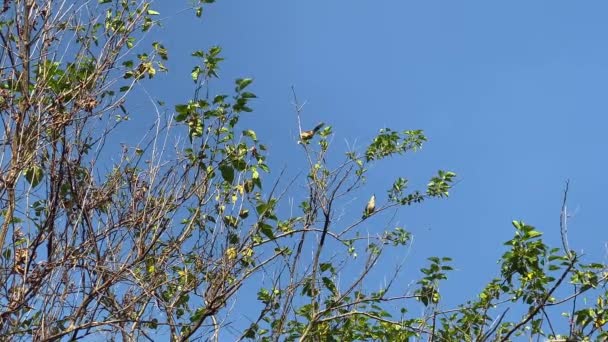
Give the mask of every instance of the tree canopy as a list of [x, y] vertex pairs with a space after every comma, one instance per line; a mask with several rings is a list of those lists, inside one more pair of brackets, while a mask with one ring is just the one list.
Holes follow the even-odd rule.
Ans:
[[[392, 181], [389, 189], [371, 189], [366, 186], [368, 171], [390, 158], [404, 158], [420, 149], [428, 139], [422, 129], [379, 127], [376, 136], [362, 149], [340, 151], [331, 144], [335, 129], [330, 122], [309, 122], [303, 114], [304, 107], [293, 88], [293, 115], [298, 134], [292, 147], [307, 167], [294, 179], [268, 167], [268, 137], [257, 136], [256, 128], [243, 125], [241, 118], [256, 115], [253, 78], [237, 78], [230, 93], [214, 93], [210, 85], [217, 81], [223, 57], [221, 46], [192, 47], [192, 51], [170, 51], [192, 56], [192, 93], [184, 104], [153, 101], [154, 121], [135, 145], [118, 144], [121, 124], [142, 119], [130, 115], [130, 103], [137, 100], [135, 90], [166, 71], [169, 52], [160, 40], [147, 45], [144, 36], [153, 37], [162, 20], [152, 1], [130, 0], [69, 1], [65, 0], [5, 0], [0, 11], [0, 112], [4, 132], [1, 138], [0, 179], [1, 224], [0, 229], [0, 335], [9, 339], [45, 341], [97, 338], [127, 341], [145, 340], [380, 341], [510, 341], [518, 337], [578, 340], [607, 339], [606, 268], [603, 263], [587, 261], [567, 245], [566, 187], [561, 222], [562, 246], [547, 246], [537, 228], [520, 221], [513, 221], [514, 237], [505, 243], [498, 277], [491, 278], [477, 296], [452, 309], [442, 306], [441, 285], [453, 268], [452, 259], [429, 250], [428, 263], [409, 284], [396, 281], [404, 266], [400, 261], [379, 259], [389, 249], [405, 250], [411, 245], [412, 233], [383, 219], [401, 208], [448, 197], [457, 175], [444, 169], [428, 176], [425, 188], [411, 188], [406, 174]], [[189, 15], [200, 17], [213, 0], [192, 0]], [[360, 197], [360, 208], [349, 204]], [[373, 233], [365, 227], [374, 223]]]

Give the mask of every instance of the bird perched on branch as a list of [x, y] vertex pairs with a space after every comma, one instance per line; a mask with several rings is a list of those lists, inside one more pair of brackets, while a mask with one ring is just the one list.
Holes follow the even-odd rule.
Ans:
[[364, 211], [364, 215], [363, 215], [362, 219], [364, 219], [370, 216], [375, 210], [376, 203], [375, 202], [375, 195], [372, 195], [367, 204]]
[[300, 134], [300, 138], [302, 142], [306, 142], [314, 137], [314, 135], [325, 125], [323, 124], [325, 123], [321, 122], [311, 130], [301, 132]]

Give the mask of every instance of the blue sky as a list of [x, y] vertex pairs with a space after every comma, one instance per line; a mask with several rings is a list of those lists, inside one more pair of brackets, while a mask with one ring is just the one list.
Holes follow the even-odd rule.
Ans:
[[187, 4], [177, 1], [159, 1], [156, 7], [166, 19], [162, 30], [152, 37], [163, 42], [170, 51], [169, 74], [149, 86], [149, 91], [171, 104], [186, 101], [193, 91], [189, 73], [194, 61], [189, 52], [221, 44], [225, 60], [217, 90], [230, 89], [234, 78], [248, 76], [256, 79], [252, 90], [259, 96], [254, 105], [255, 112], [244, 120], [270, 148], [270, 164], [276, 172], [286, 165], [293, 174], [302, 171], [290, 87], [295, 85], [299, 98], [306, 101], [304, 120], [309, 127], [321, 120], [333, 126], [336, 135], [333, 146], [335, 153], [343, 153], [351, 143], [363, 147], [380, 128], [423, 129], [430, 140], [420, 153], [380, 164], [371, 171], [369, 182], [354, 205], [364, 205], [368, 193], [376, 192], [381, 202], [392, 178], [405, 176], [420, 188], [437, 169], [455, 170], [460, 179], [449, 200], [435, 201], [401, 210], [397, 221], [416, 235], [404, 274], [404, 281], [416, 279], [426, 256], [453, 256], [455, 268], [444, 288], [445, 307], [466, 301], [500, 270], [496, 262], [504, 250], [501, 244], [512, 236], [511, 220], [523, 220], [545, 232], [547, 241], [559, 248], [559, 213], [565, 179], [570, 179], [570, 246], [594, 260], [605, 261], [605, 223], [608, 155], [605, 151], [605, 128], [608, 123], [608, 46], [606, 37], [608, 2], [522, 1], [497, 2], [483, 1], [221, 1], [206, 7], [202, 23], [188, 13], [175, 14]]

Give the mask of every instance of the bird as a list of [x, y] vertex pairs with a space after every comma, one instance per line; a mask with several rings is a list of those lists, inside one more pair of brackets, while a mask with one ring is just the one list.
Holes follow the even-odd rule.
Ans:
[[302, 142], [305, 142], [309, 140], [314, 137], [314, 135], [325, 125], [323, 124], [325, 123], [321, 122], [311, 130], [304, 131], [300, 133], [300, 138]]
[[375, 205], [376, 207], [375, 200], [375, 195], [376, 194], [372, 195], [367, 204], [364, 211], [364, 215], [363, 215], [362, 219], [364, 219], [370, 216], [375, 210]]

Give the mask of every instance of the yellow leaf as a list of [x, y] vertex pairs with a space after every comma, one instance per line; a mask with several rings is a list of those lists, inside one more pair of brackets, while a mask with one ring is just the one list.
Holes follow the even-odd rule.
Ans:
[[253, 254], [253, 249], [249, 248], [246, 248], [242, 253], [244, 257], [251, 257]]
[[237, 256], [237, 252], [236, 248], [232, 247], [231, 247], [226, 250], [226, 255], [229, 260], [234, 260]]

